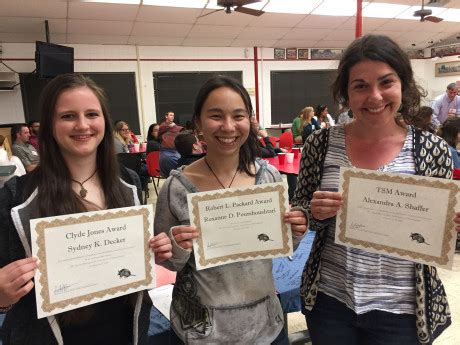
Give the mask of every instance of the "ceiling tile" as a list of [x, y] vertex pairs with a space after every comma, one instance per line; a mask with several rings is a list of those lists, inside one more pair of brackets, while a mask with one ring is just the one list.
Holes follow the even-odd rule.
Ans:
[[132, 36], [154, 36], [177, 37], [184, 37], [188, 34], [192, 27], [192, 25], [188, 24], [178, 24], [158, 23], [136, 22], [132, 31]]
[[137, 18], [138, 21], [149, 22], [174, 23], [194, 23], [202, 11], [201, 9], [185, 8], [164, 7], [152, 6], [141, 6]]
[[[384, 30], [386, 30], [386, 23], [391, 19], [385, 18], [363, 18], [363, 28], [365, 28], [368, 30], [375, 30], [380, 28]], [[354, 16], [353, 24], [356, 25], [355, 18]]]
[[237, 37], [239, 33], [243, 30], [243, 27], [220, 26], [198, 25], [194, 25], [188, 35], [188, 37], [214, 38], [233, 38]]
[[283, 39], [292, 40], [317, 40], [322, 39], [329, 34], [333, 32], [331, 29], [322, 29], [304, 28], [300, 29], [296, 28], [291, 30], [284, 36], [283, 35]]
[[323, 28], [332, 29], [337, 27], [343, 24], [350, 19], [350, 17], [340, 16], [329, 16], [311, 15], [307, 15], [296, 27], [307, 28]]
[[351, 41], [355, 39], [355, 30], [334, 30], [336, 31], [332, 31], [322, 39], [326, 40], [340, 40]]
[[373, 30], [371, 31], [363, 30], [363, 34], [367, 34], [384, 35], [389, 37], [394, 40], [400, 37], [404, 33], [400, 31], [396, 31], [378, 30]]
[[[41, 33], [45, 34], [45, 19], [41, 18], [23, 17], [0, 17], [0, 32], [6, 32], [29, 33]], [[66, 19], [49, 19], [48, 21], [50, 34], [61, 33], [66, 34]]]
[[115, 4], [94, 3], [82, 2], [69, 2], [69, 13], [68, 17], [71, 19], [87, 19], [114, 20], [129, 21], [135, 19], [138, 11], [139, 5]]
[[181, 46], [184, 39], [185, 38], [179, 37], [165, 37], [145, 36], [131, 36], [128, 41], [128, 44], [146, 45], [159, 46]]
[[189, 46], [218, 47], [224, 47], [228, 46], [232, 43], [232, 39], [222, 39], [202, 38], [186, 38], [183, 42], [182, 46]]
[[277, 41], [275, 45], [273, 47], [287, 48], [294, 47], [300, 48], [311, 47], [315, 45], [317, 41], [318, 40], [310, 40], [306, 39], [302, 40], [291, 40], [283, 39], [278, 41]]
[[67, 38], [69, 44], [128, 44], [128, 36], [116, 35], [98, 35], [76, 34], [69, 34]]
[[67, 14], [67, 2], [60, 0], [39, 0], [41, 1], [33, 0], [0, 0], [0, 12], [1, 16], [24, 17], [60, 18], [66, 18]]
[[[33, 43], [38, 40], [39, 41], [46, 41], [45, 34], [31, 33], [0, 33], [0, 42], [23, 43]], [[66, 34], [52, 34], [50, 38], [51, 43], [61, 44], [66, 43]]]
[[344, 41], [340, 41], [338, 40], [330, 41], [321, 40], [317, 42], [314, 47], [319, 48], [345, 48], [354, 40]]
[[279, 39], [283, 37], [289, 30], [288, 28], [277, 28], [269, 27], [271, 28], [250, 27], [246, 27], [238, 36], [239, 39]]
[[231, 46], [238, 47], [273, 47], [275, 44], [277, 40], [254, 39], [235, 39], [231, 44]]
[[249, 26], [260, 27], [294, 27], [301, 22], [305, 15], [303, 14], [299, 14], [269, 13], [265, 13], [264, 15], [254, 18], [254, 20], [250, 22]]
[[385, 23], [385, 27], [384, 29], [388, 31], [412, 31], [418, 29], [420, 26], [420, 24], [425, 24], [415, 20], [394, 19], [390, 19]]
[[69, 19], [68, 22], [68, 34], [107, 35], [123, 35], [128, 36], [132, 30], [133, 22], [115, 21], [89, 20]]
[[[219, 11], [211, 14], [204, 17], [198, 18], [196, 23], [206, 25], [223, 25], [242, 26], [246, 26], [256, 18], [250, 15], [245, 14], [236, 12], [230, 13], [232, 14], [227, 14], [223, 11]], [[206, 10], [202, 13], [209, 13], [212, 11]]]

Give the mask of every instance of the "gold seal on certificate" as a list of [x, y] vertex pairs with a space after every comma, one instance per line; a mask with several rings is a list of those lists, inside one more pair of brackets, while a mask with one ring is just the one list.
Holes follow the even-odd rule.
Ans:
[[455, 211], [459, 208], [460, 186], [457, 182], [451, 180], [403, 174], [392, 174], [360, 169], [341, 168], [339, 191], [343, 193], [344, 203], [337, 216], [335, 241], [340, 244], [396, 257], [424, 264], [451, 269], [455, 247], [456, 235], [454, 219]]
[[287, 188], [284, 183], [270, 183], [260, 185], [190, 194], [187, 196], [191, 225], [196, 226], [200, 232], [200, 236], [194, 243], [194, 253], [197, 270], [235, 262], [292, 255], [292, 237], [290, 225], [283, 222], [285, 212], [289, 209], [288, 203]]
[[146, 205], [44, 218], [31, 220], [32, 255], [37, 256], [40, 261], [35, 276], [35, 290], [37, 302], [37, 314], [40, 318], [70, 310], [146, 289], [155, 287], [155, 270], [154, 257], [147, 243], [152, 235], [153, 213], [153, 205]]

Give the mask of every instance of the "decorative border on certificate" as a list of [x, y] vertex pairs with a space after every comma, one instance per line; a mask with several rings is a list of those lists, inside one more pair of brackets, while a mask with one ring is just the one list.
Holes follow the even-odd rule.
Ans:
[[[390, 174], [370, 172], [360, 169], [355, 169], [341, 168], [343, 178], [342, 185], [344, 205], [338, 217], [339, 217], [336, 237], [344, 244], [350, 244], [350, 245], [386, 253], [390, 254], [397, 254], [394, 256], [405, 258], [410, 258], [414, 261], [433, 265], [450, 267], [452, 263], [452, 259], [453, 247], [455, 247], [453, 229], [456, 227], [453, 221], [455, 214], [455, 209], [458, 203], [457, 196], [460, 190], [459, 185], [451, 180], [446, 180], [421, 176], [406, 175], [407, 177], [400, 174]], [[441, 248], [441, 252], [439, 256], [425, 254], [411, 250], [397, 248], [390, 246], [349, 237], [346, 230], [348, 207], [353, 207], [347, 203], [350, 189], [350, 178], [358, 178], [364, 180], [369, 180], [396, 183], [400, 183], [420, 187], [426, 187], [444, 191], [448, 193], [446, 215], [438, 215], [445, 219], [445, 225], [439, 236], [442, 236]], [[416, 241], [423, 244], [425, 240], [421, 234], [417, 233], [410, 233], [411, 241]]]
[[[127, 210], [119, 209], [112, 212], [110, 209], [103, 214], [95, 214], [91, 215], [83, 214], [79, 216], [71, 215], [64, 219], [57, 219], [53, 217], [50, 221], [42, 220], [37, 223], [35, 228], [37, 235], [36, 242], [38, 246], [37, 256], [40, 261], [40, 277], [39, 281], [42, 287], [40, 294], [43, 299], [43, 302], [41, 307], [43, 311], [50, 313], [57, 309], [61, 309], [66, 308], [71, 305], [78, 305], [85, 302], [89, 302], [94, 299], [122, 293], [132, 289], [139, 289], [140, 287], [152, 285], [154, 282], [151, 273], [153, 269], [150, 259], [149, 239], [151, 235], [149, 229], [151, 225], [149, 221], [149, 215], [150, 211], [146, 208], [141, 208], [135, 209], [130, 208]], [[89, 223], [104, 220], [122, 218], [141, 215], [143, 219], [144, 253], [145, 261], [145, 279], [126, 284], [73, 298], [63, 300], [53, 303], [50, 300], [48, 276], [46, 247], [45, 234], [46, 230], [62, 226]]]
[[[212, 267], [221, 264], [253, 258], [274, 257], [278, 256], [289, 255], [292, 251], [292, 241], [290, 227], [284, 223], [284, 215], [287, 211], [286, 187], [281, 183], [263, 184], [246, 188], [242, 188], [230, 190], [219, 190], [210, 192], [200, 193], [197, 195], [191, 195], [189, 203], [192, 207], [191, 215], [192, 215], [191, 223], [196, 225], [197, 229], [201, 229], [201, 217], [198, 204], [201, 202], [227, 198], [245, 196], [249, 194], [255, 196], [265, 193], [276, 192], [279, 198], [280, 212], [280, 220], [282, 231], [282, 248], [267, 250], [262, 250], [221, 256], [208, 259], [205, 254], [203, 238], [200, 231], [200, 237], [196, 240], [198, 257], [197, 260], [202, 268]], [[259, 236], [266, 235], [264, 234], [260, 234]]]

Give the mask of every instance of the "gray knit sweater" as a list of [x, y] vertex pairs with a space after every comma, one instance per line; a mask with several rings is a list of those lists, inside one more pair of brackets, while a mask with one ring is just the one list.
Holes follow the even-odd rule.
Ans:
[[[197, 271], [195, 265], [193, 253], [182, 249], [173, 240], [173, 257], [162, 264], [167, 268], [178, 272], [173, 294], [173, 300], [171, 308], [171, 324], [177, 335], [187, 344], [270, 344], [283, 328], [283, 314], [275, 289], [272, 273], [272, 259], [249, 261], [229, 264]], [[197, 192], [197, 188], [184, 176], [181, 169], [172, 171], [160, 192], [155, 215], [155, 233], [166, 232], [172, 238], [170, 231], [173, 226], [190, 224], [187, 202], [187, 194]], [[278, 171], [262, 160], [256, 160], [256, 184], [280, 182], [281, 177]], [[294, 247], [298, 246], [301, 238], [293, 236]]]

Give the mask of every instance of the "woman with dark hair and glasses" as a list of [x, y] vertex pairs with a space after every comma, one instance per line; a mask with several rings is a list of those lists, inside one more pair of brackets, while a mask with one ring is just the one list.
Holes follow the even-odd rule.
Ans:
[[[140, 188], [139, 179], [134, 172], [118, 166], [115, 154], [112, 127], [104, 92], [90, 79], [80, 74], [63, 74], [50, 81], [43, 91], [40, 104], [41, 124], [39, 135], [40, 165], [31, 173], [8, 181], [0, 191], [0, 289], [0, 307], [7, 312], [2, 332], [3, 345], [42, 344], [147, 344], [147, 334], [151, 304], [143, 291], [105, 301], [45, 318], [37, 319], [36, 306], [33, 278], [37, 263], [36, 258], [31, 258], [30, 219], [139, 205], [138, 192]], [[150, 239], [150, 246], [155, 252], [156, 261], [160, 262], [171, 256], [171, 242], [164, 233]]]
[[[430, 343], [451, 323], [446, 294], [434, 267], [367, 251], [335, 244], [335, 229], [336, 215], [342, 204], [342, 194], [338, 192], [340, 167], [353, 167], [378, 171], [448, 178], [452, 177], [452, 161], [447, 143], [430, 133], [408, 125], [396, 119], [397, 113], [401, 113], [407, 124], [418, 114], [422, 92], [415, 82], [409, 58], [395, 42], [386, 36], [367, 35], [353, 42], [342, 55], [333, 89], [335, 101], [353, 110], [354, 120], [344, 125], [340, 125], [314, 132], [307, 138], [303, 152], [297, 187], [292, 204], [305, 210], [309, 216], [309, 228], [318, 232], [303, 273], [301, 287], [303, 308], [313, 344], [408, 344]], [[454, 218], [455, 224], [460, 224], [460, 213]]]
[[[162, 264], [167, 268], [178, 272], [171, 307], [171, 325], [180, 342], [191, 344], [289, 344], [288, 338], [283, 328], [283, 313], [275, 289], [272, 273], [272, 260], [257, 260], [228, 264], [197, 271], [191, 242], [198, 237], [198, 229], [190, 226], [189, 211], [187, 205], [187, 194], [191, 193], [263, 184], [282, 181], [279, 172], [257, 157], [257, 132], [251, 124], [252, 105], [246, 89], [238, 82], [224, 76], [217, 76], [207, 81], [198, 92], [193, 115], [194, 124], [207, 144], [207, 155], [191, 164], [173, 171], [163, 186], [158, 199], [155, 220], [155, 233], [169, 233], [173, 247], [173, 256]], [[293, 210], [284, 215], [284, 221], [292, 225], [294, 246], [298, 244], [306, 231], [304, 212]]]

